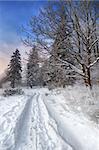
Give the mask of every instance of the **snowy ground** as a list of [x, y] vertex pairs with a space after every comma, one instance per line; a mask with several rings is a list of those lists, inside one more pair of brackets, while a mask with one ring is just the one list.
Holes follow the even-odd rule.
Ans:
[[[74, 87], [68, 87], [65, 89], [58, 89], [51, 91], [47, 89], [41, 88], [36, 88], [31, 90], [27, 89], [24, 89], [25, 93], [24, 95], [18, 96], [6, 97], [0, 96], [0, 150], [99, 150], [99, 132], [98, 115], [99, 97], [98, 92], [91, 92], [87, 89], [83, 87], [76, 86]], [[98, 89], [94, 91], [98, 91], [99, 87]], [[94, 99], [93, 97], [94, 94]]]

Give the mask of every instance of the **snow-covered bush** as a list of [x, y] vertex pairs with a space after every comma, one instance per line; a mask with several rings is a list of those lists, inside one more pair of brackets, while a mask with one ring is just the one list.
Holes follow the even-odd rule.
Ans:
[[13, 88], [4, 90], [3, 96], [9, 96], [16, 95], [20, 95], [24, 94], [24, 90], [23, 92], [22, 89], [11, 89]]

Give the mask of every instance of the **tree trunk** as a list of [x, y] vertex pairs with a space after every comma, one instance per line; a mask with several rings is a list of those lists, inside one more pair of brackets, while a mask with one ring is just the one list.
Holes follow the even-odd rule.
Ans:
[[90, 68], [87, 68], [87, 73], [88, 79], [87, 77], [88, 87], [89, 85], [91, 89], [92, 88], [91, 77]]
[[84, 64], [82, 64], [82, 70], [85, 76], [84, 78], [84, 82], [86, 86], [88, 86], [87, 82], [86, 69]]

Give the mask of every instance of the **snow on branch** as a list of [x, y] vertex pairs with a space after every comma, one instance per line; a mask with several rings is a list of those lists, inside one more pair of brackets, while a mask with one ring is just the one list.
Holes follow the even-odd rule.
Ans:
[[[84, 77], [85, 77], [85, 75], [82, 70], [79, 69], [71, 63], [66, 60], [65, 61], [60, 59], [61, 58], [57, 58], [56, 56], [56, 59], [63, 63], [67, 65], [70, 65], [74, 71]], [[55, 57], [55, 56], [54, 55], [54, 57]]]
[[86, 67], [89, 68], [91, 67], [98, 62], [99, 58], [98, 56], [95, 61], [88, 66]]

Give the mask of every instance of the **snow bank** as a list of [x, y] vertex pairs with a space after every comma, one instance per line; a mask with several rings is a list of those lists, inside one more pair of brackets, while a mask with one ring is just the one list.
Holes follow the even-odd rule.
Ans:
[[51, 91], [50, 95], [54, 95], [57, 96], [54, 100], [56, 103], [58, 100], [59, 105], [61, 105], [66, 109], [68, 109], [67, 107], [69, 107], [69, 111], [70, 110], [75, 112], [79, 115], [80, 114], [87, 117], [88, 119], [92, 120], [97, 123], [99, 122], [99, 116], [98, 118], [99, 110], [99, 86], [94, 86], [92, 90], [92, 91], [88, 88], [87, 88], [84, 86], [78, 85], [76, 85], [72, 87], [70, 86], [65, 87], [67, 88], [61, 89], [63, 88], [56, 89], [52, 91]]
[[[87, 120], [86, 118], [79, 116], [71, 111], [70, 112], [68, 106], [68, 111], [63, 109], [65, 108], [61, 106], [58, 102], [57, 96], [53, 95], [55, 96], [48, 96], [44, 97], [44, 102], [49, 112], [49, 113], [56, 122], [57, 123], [58, 131], [59, 133], [66, 142], [70, 145], [71, 145], [74, 150], [99, 150], [99, 129], [94, 126], [92, 122]], [[60, 98], [61, 100], [61, 97]]]

